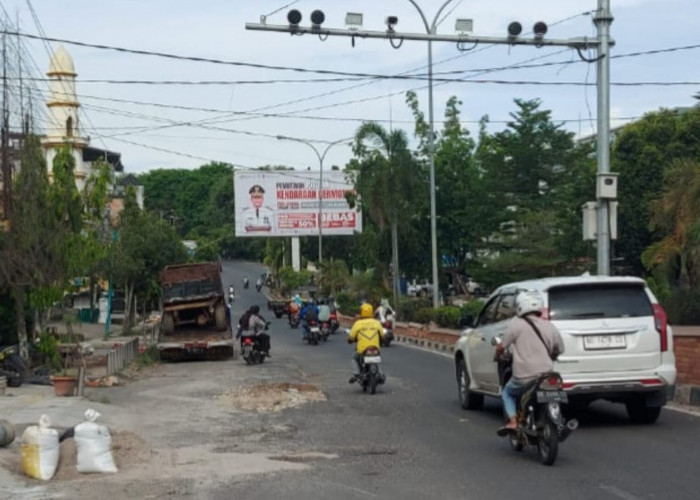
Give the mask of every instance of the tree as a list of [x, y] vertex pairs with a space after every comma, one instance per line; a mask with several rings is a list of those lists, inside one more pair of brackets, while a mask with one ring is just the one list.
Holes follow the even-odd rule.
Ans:
[[488, 194], [488, 207], [496, 217], [491, 219], [492, 231], [482, 252], [485, 269], [479, 272], [477, 278], [494, 284], [511, 280], [508, 273], [515, 279], [519, 276], [551, 275], [578, 268], [574, 263], [584, 250], [584, 246], [573, 243], [580, 239], [580, 214], [580, 207], [592, 191], [587, 194], [584, 190], [592, 186], [590, 148], [575, 145], [572, 134], [551, 121], [551, 111], [540, 109], [540, 100], [515, 100], [517, 109], [505, 130], [491, 136], [482, 132], [477, 155], [483, 178], [483, 188]]
[[[356, 174], [356, 186], [362, 200], [363, 205], [368, 211], [371, 218], [382, 232], [387, 225], [390, 226], [393, 269], [393, 274], [398, 276], [399, 242], [398, 236], [400, 219], [409, 220], [415, 207], [412, 203], [420, 173], [419, 166], [412, 156], [408, 146], [408, 142], [405, 132], [401, 130], [388, 131], [375, 122], [368, 122], [359, 127], [356, 133], [353, 149], [358, 162], [351, 163], [348, 168]], [[395, 303], [398, 299], [398, 279], [394, 279]]]
[[663, 190], [660, 197], [651, 202], [651, 229], [661, 235], [662, 239], [651, 244], [642, 255], [642, 260], [647, 268], [652, 269], [659, 266], [675, 268], [681, 288], [688, 290], [697, 288], [700, 283], [700, 163], [695, 160], [677, 160], [668, 167], [664, 174]]
[[656, 235], [649, 225], [650, 206], [654, 200], [660, 197], [664, 183], [664, 170], [676, 160], [700, 158], [700, 142], [697, 138], [700, 130], [700, 109], [696, 107], [681, 113], [671, 110], [662, 110], [647, 114], [641, 119], [624, 127], [617, 136], [612, 146], [611, 159], [613, 170], [619, 172], [619, 239], [616, 246], [618, 252], [633, 269], [636, 274], [644, 274], [645, 268], [641, 259], [642, 253], [661, 235]]
[[158, 289], [158, 273], [168, 264], [175, 264], [187, 261], [187, 253], [178, 236], [169, 224], [153, 214], [146, 211], [141, 211], [137, 204], [135, 192], [132, 187], [127, 187], [123, 211], [121, 212], [118, 227], [118, 238], [113, 249], [113, 263], [114, 281], [125, 289], [125, 330], [132, 325], [134, 312], [133, 305], [135, 296], [140, 294], [144, 302], [150, 299]]

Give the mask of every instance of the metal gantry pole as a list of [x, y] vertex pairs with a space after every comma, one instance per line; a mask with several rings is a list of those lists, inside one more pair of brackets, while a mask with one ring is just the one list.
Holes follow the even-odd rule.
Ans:
[[[439, 285], [438, 262], [437, 232], [435, 164], [434, 157], [434, 112], [433, 89], [433, 73], [432, 40], [428, 39], [428, 100], [429, 132], [428, 145], [429, 167], [430, 199], [431, 254], [432, 272], [432, 300], [434, 309], [439, 307]], [[439, 9], [434, 18], [432, 24], [428, 24], [427, 19], [419, 6], [415, 0], [408, 0], [416, 9], [421, 17], [425, 26], [427, 36], [436, 35], [438, 19], [444, 10], [453, 0], [446, 0]]]
[[[610, 0], [598, 0], [598, 8], [594, 18], [594, 22], [597, 28], [597, 37], [600, 43], [598, 47], [597, 74], [597, 175], [610, 173], [610, 59], [609, 55], [610, 43], [610, 26], [613, 20], [610, 8]], [[609, 207], [607, 199], [597, 198], [597, 275], [610, 275], [610, 252]]]

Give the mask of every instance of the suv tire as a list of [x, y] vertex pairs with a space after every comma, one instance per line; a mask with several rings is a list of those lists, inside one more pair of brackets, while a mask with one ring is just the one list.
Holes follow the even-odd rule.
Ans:
[[463, 409], [474, 410], [479, 410], [483, 408], [484, 396], [480, 394], [477, 394], [469, 390], [470, 379], [464, 359], [460, 359], [457, 364], [457, 374], [458, 392], [460, 405]]
[[651, 407], [647, 406], [645, 400], [641, 399], [642, 400], [634, 400], [626, 402], [626, 408], [630, 419], [633, 423], [640, 424], [653, 424], [658, 420], [661, 411], [661, 407]]

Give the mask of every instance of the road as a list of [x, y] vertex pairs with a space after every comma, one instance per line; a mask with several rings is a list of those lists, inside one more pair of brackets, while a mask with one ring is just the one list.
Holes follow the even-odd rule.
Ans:
[[[359, 386], [347, 384], [352, 349], [338, 333], [326, 344], [311, 347], [301, 343], [299, 330], [293, 330], [270, 314], [273, 357], [268, 364], [248, 368], [263, 371], [279, 363], [298, 369], [321, 386], [329, 401], [286, 411], [269, 418], [268, 425], [281, 422], [296, 430], [289, 444], [292, 448], [336, 455], [337, 459], [313, 460], [305, 472], [279, 472], [266, 479], [257, 478], [227, 484], [212, 492], [212, 498], [303, 498], [451, 498], [474, 499], [551, 498], [613, 500], [655, 499], [659, 498], [694, 499], [700, 497], [697, 466], [700, 455], [700, 418], [666, 409], [656, 426], [637, 426], [629, 423], [622, 406], [597, 402], [581, 418], [581, 428], [562, 446], [555, 467], [540, 466], [533, 449], [519, 454], [511, 451], [507, 443], [494, 434], [501, 421], [501, 405], [495, 400], [488, 400], [484, 411], [470, 412], [462, 410], [457, 402], [453, 362], [449, 357], [395, 344], [383, 351], [388, 382], [374, 397], [360, 392]], [[233, 308], [236, 318], [252, 303], [258, 302], [264, 311], [264, 296], [252, 290], [241, 291], [242, 276], [246, 273], [252, 278], [261, 271], [255, 264], [227, 264], [224, 272], [225, 284], [233, 282], [241, 295]]]

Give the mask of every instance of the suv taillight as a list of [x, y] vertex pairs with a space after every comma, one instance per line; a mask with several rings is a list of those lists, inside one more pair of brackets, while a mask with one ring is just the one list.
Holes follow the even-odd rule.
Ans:
[[660, 344], [661, 352], [664, 352], [668, 350], [668, 321], [666, 312], [660, 304], [652, 304], [654, 314], [655, 326], [660, 335]]

